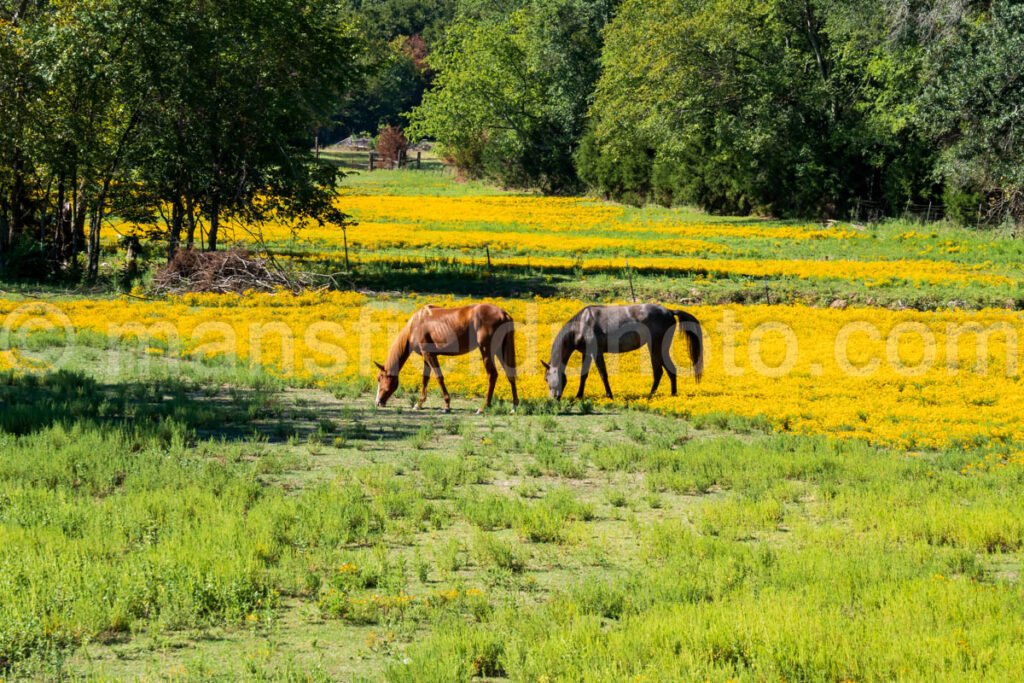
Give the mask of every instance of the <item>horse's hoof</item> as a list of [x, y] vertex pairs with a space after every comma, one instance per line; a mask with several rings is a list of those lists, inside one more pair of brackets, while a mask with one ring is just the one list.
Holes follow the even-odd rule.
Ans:
[[513, 407], [509, 412], [510, 415], [515, 415], [516, 413], [516, 408]]
[[476, 415], [480, 415], [484, 414], [484, 409], [482, 408], [478, 408], [475, 412]]
[[451, 408], [449, 407], [445, 407], [442, 411], [443, 414], [450, 414], [451, 412]]

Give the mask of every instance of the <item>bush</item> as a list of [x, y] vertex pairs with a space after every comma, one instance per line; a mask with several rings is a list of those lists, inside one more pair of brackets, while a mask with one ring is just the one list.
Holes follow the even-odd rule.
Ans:
[[388, 125], [381, 128], [377, 138], [376, 151], [382, 160], [386, 160], [396, 165], [405, 154], [408, 148], [409, 144], [401, 128], [396, 126]]

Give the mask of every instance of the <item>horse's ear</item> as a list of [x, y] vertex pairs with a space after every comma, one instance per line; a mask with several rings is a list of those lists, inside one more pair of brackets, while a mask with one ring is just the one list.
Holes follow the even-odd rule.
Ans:
[[546, 370], [550, 370], [550, 366], [549, 363], [545, 362], [546, 361], [540, 360], [541, 363], [545, 369]]
[[374, 362], [374, 364], [381, 372], [385, 371], [385, 367], [379, 363], [378, 362]]

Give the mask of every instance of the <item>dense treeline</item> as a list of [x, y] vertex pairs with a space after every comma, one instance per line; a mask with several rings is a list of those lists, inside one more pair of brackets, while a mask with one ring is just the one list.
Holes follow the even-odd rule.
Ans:
[[600, 71], [602, 30], [614, 12], [618, 0], [536, 0], [503, 4], [467, 1], [460, 4], [458, 15], [449, 27], [443, 42], [428, 58], [436, 72], [434, 88], [426, 94], [424, 105], [413, 111], [413, 134], [437, 138], [455, 162], [472, 175], [491, 177], [510, 185], [538, 186], [550, 193], [576, 189], [579, 185], [572, 156], [585, 129], [587, 112]]
[[149, 225], [166, 240], [169, 251], [200, 241], [215, 250], [219, 224], [225, 217], [258, 219], [266, 213], [328, 221], [340, 219], [332, 205], [335, 171], [318, 163], [310, 151], [313, 133], [336, 109], [340, 97], [358, 76], [358, 49], [344, 7], [331, 0], [221, 0], [215, 3], [186, 0], [15, 0], [0, 4], [0, 108], [0, 247], [10, 268], [38, 276], [80, 269], [79, 254], [85, 252], [86, 277], [97, 277], [103, 224], [111, 214]]
[[322, 142], [329, 143], [352, 134], [366, 133], [373, 134], [386, 125], [402, 127], [408, 124], [407, 113], [421, 102], [424, 92], [431, 85], [434, 73], [426, 59], [432, 46], [441, 40], [455, 13], [455, 0], [351, 0], [350, 11], [366, 46], [362, 59], [366, 73], [366, 80], [347, 94], [333, 119], [333, 125], [320, 131]]
[[944, 204], [946, 215], [967, 222], [1024, 220], [1024, 3], [1005, 0], [277, 0], [0, 0], [0, 268], [16, 275], [97, 277], [105, 222], [113, 215], [147, 227], [169, 255], [182, 246], [216, 249], [222, 220], [278, 217], [342, 221], [332, 202], [338, 172], [318, 161], [314, 145], [387, 125], [409, 127], [410, 136], [434, 138], [466, 174], [553, 193], [587, 191], [632, 203], [695, 204], [714, 212], [813, 217], [844, 217], [863, 204], [893, 216], [910, 202]]
[[416, 134], [436, 137], [468, 173], [555, 192], [575, 191], [587, 185], [606, 196], [633, 202], [694, 203], [714, 212], [843, 217], [864, 200], [893, 215], [909, 202], [943, 202], [950, 216], [964, 220], [1024, 218], [1024, 61], [1024, 5], [1008, 0], [624, 0], [522, 0], [511, 5], [463, 2], [440, 48], [430, 56], [436, 83], [412, 117]]

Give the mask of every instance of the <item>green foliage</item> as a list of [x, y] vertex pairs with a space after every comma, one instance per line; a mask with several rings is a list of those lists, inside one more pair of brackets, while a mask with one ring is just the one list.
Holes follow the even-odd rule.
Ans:
[[845, 213], [854, 198], [879, 199], [892, 207], [928, 191], [929, 148], [908, 122], [906, 100], [913, 97], [917, 47], [894, 46], [886, 40], [888, 16], [874, 0], [853, 3], [723, 0], [707, 3], [666, 0], [659, 2], [626, 2], [608, 29], [602, 71], [591, 110], [592, 124], [577, 156], [581, 176], [602, 193], [631, 202], [692, 203], [716, 213], [762, 213], [833, 216]]
[[312, 132], [329, 118], [360, 71], [357, 41], [341, 4], [335, 0], [292, 0], [271, 4], [249, 0], [209, 3], [109, 0], [76, 3], [53, 0], [0, 8], [0, 81], [15, 97], [3, 101], [19, 110], [0, 125], [0, 267], [16, 237], [39, 243], [53, 269], [79, 272], [78, 256], [88, 252], [87, 277], [96, 279], [102, 250], [100, 235], [105, 220], [113, 213], [167, 241], [172, 253], [181, 241], [191, 245], [205, 234], [208, 248], [216, 248], [219, 221], [225, 216], [257, 221], [271, 213], [287, 218], [337, 222], [343, 219], [332, 204], [337, 177], [335, 168], [318, 163], [310, 150]]
[[334, 123], [330, 130], [331, 137], [337, 139], [364, 131], [377, 131], [384, 125], [404, 126], [407, 122], [407, 112], [420, 103], [424, 93], [430, 82], [432, 74], [418, 51], [427, 49], [419, 37], [402, 35], [385, 42], [371, 43], [361, 57], [366, 72], [363, 77], [341, 100], [333, 117]]
[[455, 14], [456, 4], [455, 0], [353, 0], [352, 3], [368, 30], [372, 31], [383, 40], [389, 41], [400, 36], [422, 35], [429, 40], [433, 40], [442, 33]]
[[1017, 3], [1002, 0], [991, 3], [991, 12], [974, 20], [938, 27], [945, 29], [942, 39], [934, 41], [929, 52], [927, 87], [922, 95], [921, 111], [934, 136], [949, 142], [942, 153], [939, 168], [956, 197], [955, 217], [964, 218], [965, 202], [972, 218], [980, 199], [984, 200], [982, 217], [997, 222], [1008, 216], [1019, 222], [1024, 219], [1024, 92], [1021, 86], [1021, 55], [1024, 48], [1024, 8]]
[[438, 74], [433, 88], [411, 115], [413, 136], [434, 138], [442, 143], [445, 151], [469, 176], [494, 178], [509, 186], [536, 186], [553, 193], [574, 188], [577, 182], [571, 154], [582, 134], [590, 93], [597, 78], [602, 29], [616, 3], [609, 0], [533, 0], [500, 12], [469, 5], [448, 29], [445, 39], [429, 59]]

